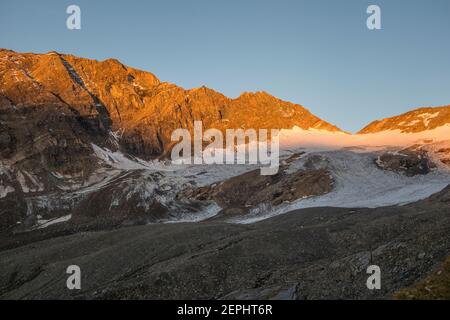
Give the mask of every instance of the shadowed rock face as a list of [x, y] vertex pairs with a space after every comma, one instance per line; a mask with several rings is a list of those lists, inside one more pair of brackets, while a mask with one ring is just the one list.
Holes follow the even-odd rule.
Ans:
[[442, 148], [438, 150], [437, 151], [438, 156], [439, 154], [440, 162], [441, 162], [447, 166], [450, 167], [450, 148]]
[[182, 219], [185, 214], [200, 215], [200, 211], [206, 207], [209, 203], [201, 203], [192, 199], [180, 199], [180, 201], [174, 200], [177, 186], [165, 184], [164, 179], [164, 175], [158, 172], [149, 172], [145, 170], [136, 170], [123, 173], [109, 183], [85, 196], [72, 210], [72, 222], [76, 224], [81, 224], [93, 222], [99, 225], [115, 225], [119, 226], [152, 223], [161, 223], [169, 220], [175, 217]]
[[30, 213], [27, 204], [26, 196], [50, 193], [57, 190], [58, 180], [55, 176], [70, 177], [74, 180], [84, 181], [96, 169], [97, 161], [93, 154], [91, 146], [92, 141], [96, 141], [101, 145], [107, 145], [109, 135], [104, 130], [100, 128], [99, 123], [89, 118], [84, 118], [72, 113], [68, 107], [46, 106], [40, 107], [20, 108], [0, 111], [0, 123], [3, 130], [0, 134], [0, 142], [5, 148], [1, 149], [0, 166], [0, 188], [10, 192], [4, 198], [0, 189], [0, 230], [16, 226], [21, 222], [26, 224], [24, 220]]
[[[0, 233], [12, 226], [17, 226], [17, 221], [21, 221], [26, 218], [27, 211], [27, 207], [25, 202], [23, 198], [20, 194], [13, 192], [0, 199]], [[33, 222], [32, 220], [28, 222]]]
[[406, 149], [395, 153], [390, 152], [382, 154], [375, 162], [380, 169], [387, 170], [395, 172], [404, 174], [407, 176], [424, 175], [429, 173], [431, 169], [437, 167], [428, 157], [426, 151], [416, 150], [410, 150]]

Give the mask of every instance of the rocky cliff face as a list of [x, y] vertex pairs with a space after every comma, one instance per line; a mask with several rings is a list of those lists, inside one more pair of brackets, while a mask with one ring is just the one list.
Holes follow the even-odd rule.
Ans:
[[[143, 221], [163, 221], [173, 219], [172, 212], [183, 213], [182, 218], [204, 212], [208, 215], [218, 208], [193, 202], [194, 193], [182, 199], [175, 198], [183, 189], [200, 190], [204, 187], [232, 177], [227, 175], [205, 184], [197, 185], [203, 172], [180, 178], [181, 172], [173, 173], [171, 179], [166, 173], [160, 177], [154, 173], [157, 169], [148, 162], [142, 163], [136, 157], [147, 160], [168, 155], [172, 145], [170, 137], [174, 129], [183, 128], [193, 131], [193, 121], [202, 120], [205, 128], [232, 129], [242, 128], [289, 129], [293, 127], [339, 132], [338, 128], [320, 119], [301, 106], [280, 100], [264, 92], [244, 93], [237, 98], [232, 99], [205, 87], [187, 90], [169, 83], [162, 83], [153, 74], [128, 67], [113, 58], [101, 62], [52, 52], [45, 54], [24, 54], [0, 49], [0, 228], [34, 227], [37, 220], [47, 220], [74, 214], [73, 220], [83, 217], [118, 217], [121, 223], [133, 216], [142, 216]], [[329, 192], [332, 184], [328, 172], [314, 168], [315, 172], [295, 172], [291, 175], [280, 174], [280, 180], [266, 180], [260, 177], [246, 176], [236, 178], [217, 188], [211, 188], [210, 201], [221, 202], [233, 201], [232, 206], [224, 205], [222, 209], [247, 209], [267, 201], [274, 205]], [[445, 122], [450, 107], [418, 110], [375, 126], [372, 131], [383, 129], [396, 122], [407, 130], [415, 130], [414, 124], [432, 128]], [[396, 171], [411, 167], [414, 173], [423, 171], [423, 161], [413, 156], [405, 162], [404, 156], [388, 156], [379, 158], [385, 169]], [[437, 152], [442, 163], [448, 163], [448, 147], [441, 147]], [[223, 198], [222, 189], [233, 196]], [[181, 202], [185, 198], [189, 198], [188, 204]]]
[[393, 117], [375, 121], [371, 123], [359, 132], [361, 134], [375, 133], [390, 130], [399, 130], [403, 133], [415, 133], [434, 129], [450, 123], [450, 106], [442, 106], [444, 107], [426, 108], [421, 108]]
[[[150, 158], [162, 155], [171, 148], [170, 137], [172, 131], [178, 128], [192, 129], [194, 120], [202, 120], [206, 129], [210, 127], [221, 129], [231, 128], [280, 129], [296, 126], [306, 129], [313, 128], [332, 131], [340, 131], [336, 127], [318, 118], [301, 106], [282, 101], [264, 92], [246, 93], [235, 99], [231, 99], [213, 90], [204, 87], [196, 89], [186, 90], [175, 85], [161, 82], [152, 74], [128, 67], [113, 59], [100, 62], [52, 52], [45, 54], [22, 54], [7, 50], [0, 50], [0, 109], [4, 115], [3, 122], [20, 113], [27, 113], [27, 120], [38, 114], [42, 117], [55, 117], [55, 124], [48, 122], [46, 118], [44, 122], [51, 130], [58, 123], [69, 121], [73, 127], [82, 127], [87, 134], [94, 133], [98, 139], [104, 141], [110, 131], [117, 133], [119, 146], [131, 154], [144, 158]], [[19, 138], [15, 137], [16, 127], [3, 127], [0, 142], [5, 152], [11, 155], [14, 142]], [[28, 123], [29, 131], [37, 132], [40, 123]], [[76, 128], [65, 130], [57, 128], [59, 132], [71, 134]]]

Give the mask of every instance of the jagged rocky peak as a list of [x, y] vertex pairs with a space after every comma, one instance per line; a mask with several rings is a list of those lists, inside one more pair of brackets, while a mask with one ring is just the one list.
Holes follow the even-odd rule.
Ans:
[[[277, 98], [264, 91], [259, 91], [254, 93], [250, 92], [245, 92], [236, 99], [232, 100], [232, 111], [236, 112], [241, 108], [246, 110], [247, 115], [255, 116], [248, 121], [258, 128], [258, 123], [262, 124], [269, 128], [291, 129], [295, 126], [306, 130], [311, 129], [315, 129], [336, 132], [343, 132], [339, 128], [321, 119], [314, 115], [307, 109], [300, 105], [284, 101]], [[234, 116], [239, 117], [238, 113]]]
[[265, 92], [245, 93], [235, 99], [231, 99], [220, 93], [206, 87], [188, 90], [169, 83], [163, 83], [153, 74], [126, 66], [114, 59], [98, 61], [55, 52], [44, 54], [18, 53], [3, 49], [0, 53], [0, 109], [26, 108], [30, 112], [38, 107], [41, 113], [52, 106], [52, 113], [71, 115], [95, 128], [96, 133], [98, 130], [120, 132], [119, 141], [121, 147], [124, 151], [143, 158], [151, 158], [167, 153], [171, 147], [170, 137], [173, 130], [180, 128], [192, 129], [194, 120], [202, 120], [206, 129], [213, 127], [222, 130], [229, 128], [243, 128], [290, 129], [295, 126], [305, 129], [315, 129], [331, 131], [340, 131], [340, 129], [315, 116], [302, 106], [278, 99]]
[[428, 107], [416, 109], [398, 116], [375, 121], [371, 123], [359, 132], [361, 134], [374, 133], [391, 130], [399, 130], [403, 133], [415, 133], [430, 130], [432, 130], [450, 123], [450, 106], [443, 106], [441, 107]]

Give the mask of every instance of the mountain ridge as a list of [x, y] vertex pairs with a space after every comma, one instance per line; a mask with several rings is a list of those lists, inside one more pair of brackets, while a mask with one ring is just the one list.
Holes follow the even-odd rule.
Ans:
[[358, 132], [358, 134], [362, 134], [373, 133], [390, 130], [399, 130], [403, 133], [415, 133], [438, 128], [446, 124], [450, 124], [450, 105], [445, 106], [429, 107], [420, 107], [401, 114], [373, 121]]
[[[213, 89], [204, 86], [187, 89], [168, 82], [161, 82], [153, 73], [127, 66], [113, 57], [101, 61], [53, 51], [41, 54], [29, 53], [19, 53], [12, 50], [0, 48], [0, 82], [2, 86], [0, 93], [0, 105], [20, 105], [26, 103], [35, 106], [44, 104], [57, 105], [61, 104], [73, 106], [80, 115], [95, 118], [107, 129], [121, 130], [125, 145], [130, 144], [129, 152], [142, 157], [147, 158], [166, 153], [171, 145], [168, 132], [176, 127], [162, 128], [165, 122], [175, 122], [180, 127], [192, 130], [193, 120], [203, 120], [206, 127], [216, 127], [223, 130], [232, 126], [243, 127], [290, 129], [295, 126], [305, 129], [319, 129], [332, 132], [347, 132], [316, 116], [308, 109], [301, 105], [279, 99], [265, 91], [243, 92], [237, 97], [231, 98]], [[373, 121], [360, 130], [355, 134], [364, 134], [399, 129], [405, 133], [419, 132], [433, 129], [450, 122], [450, 106], [422, 107], [397, 115]], [[146, 129], [148, 118], [156, 115], [162, 117], [157, 125]], [[440, 111], [440, 117], [425, 118], [427, 113]], [[146, 142], [140, 141], [143, 135], [150, 136]], [[20, 92], [28, 92], [28, 99], [21, 96]], [[5, 82], [8, 76], [17, 80]], [[12, 89], [19, 81], [25, 82]], [[68, 92], [67, 88], [72, 86], [73, 92]], [[178, 110], [186, 114], [180, 116]], [[45, 88], [39, 92], [39, 87]]]
[[96, 123], [99, 129], [121, 131], [120, 142], [127, 152], [148, 159], [168, 152], [171, 145], [170, 137], [173, 130], [180, 128], [193, 129], [193, 121], [202, 120], [205, 128], [217, 128], [221, 130], [228, 128], [246, 128], [287, 129], [297, 126], [304, 129], [315, 128], [334, 132], [342, 130], [314, 115], [301, 105], [281, 100], [265, 92], [243, 93], [238, 98], [229, 98], [221, 93], [206, 87], [186, 89], [167, 82], [162, 82], [152, 73], [128, 67], [115, 59], [100, 61], [52, 52], [44, 54], [18, 53], [8, 50], [0, 50], [0, 82], [2, 86], [0, 93], [0, 108], [36, 107], [44, 105], [69, 107], [73, 113], [87, 121]]

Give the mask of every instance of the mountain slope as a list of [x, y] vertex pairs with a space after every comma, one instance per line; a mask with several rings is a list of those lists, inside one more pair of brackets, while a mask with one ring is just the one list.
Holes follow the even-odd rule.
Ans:
[[340, 131], [338, 128], [320, 119], [301, 106], [280, 100], [264, 92], [246, 93], [235, 99], [230, 99], [215, 91], [205, 87], [187, 90], [169, 83], [161, 83], [153, 74], [128, 67], [113, 59], [109, 59], [101, 62], [53, 52], [46, 54], [22, 54], [7, 50], [0, 50], [0, 109], [5, 112], [17, 109], [52, 108], [51, 112], [75, 115], [90, 124], [103, 134], [110, 130], [118, 133], [120, 146], [129, 153], [148, 159], [166, 153], [171, 147], [170, 136], [174, 129], [181, 128], [192, 129], [194, 120], [202, 120], [205, 128], [246, 128], [287, 129], [295, 126], [305, 129], [312, 128], [331, 131]]
[[396, 116], [375, 121], [371, 123], [361, 130], [359, 134], [377, 133], [378, 132], [392, 130], [399, 130], [403, 133], [415, 133], [434, 129], [450, 123], [450, 106], [443, 106], [441, 107], [431, 107], [421, 108]]
[[[20, 53], [0, 48], [0, 230], [18, 227], [26, 229], [35, 226], [39, 219], [46, 220], [70, 215], [79, 204], [85, 212], [109, 215], [118, 210], [127, 212], [120, 217], [126, 219], [135, 213], [165, 219], [171, 218], [174, 210], [179, 218], [200, 211], [193, 205], [167, 200], [183, 184], [177, 181], [170, 191], [156, 187], [164, 182], [151, 172], [131, 172], [139, 169], [152, 170], [150, 163], [142, 164], [134, 156], [148, 160], [167, 155], [172, 145], [170, 137], [173, 130], [180, 128], [192, 129], [195, 120], [202, 120], [205, 128], [213, 127], [223, 130], [230, 128], [256, 128], [277, 129], [297, 127], [341, 132], [338, 128], [320, 119], [301, 106], [282, 101], [264, 92], [245, 93], [234, 100], [206, 87], [188, 90], [169, 83], [162, 83], [153, 74], [128, 67], [113, 59], [97, 61], [51, 52], [44, 54]], [[141, 182], [143, 187], [130, 188], [135, 184]], [[124, 167], [116, 168], [117, 162], [125, 163]]]

